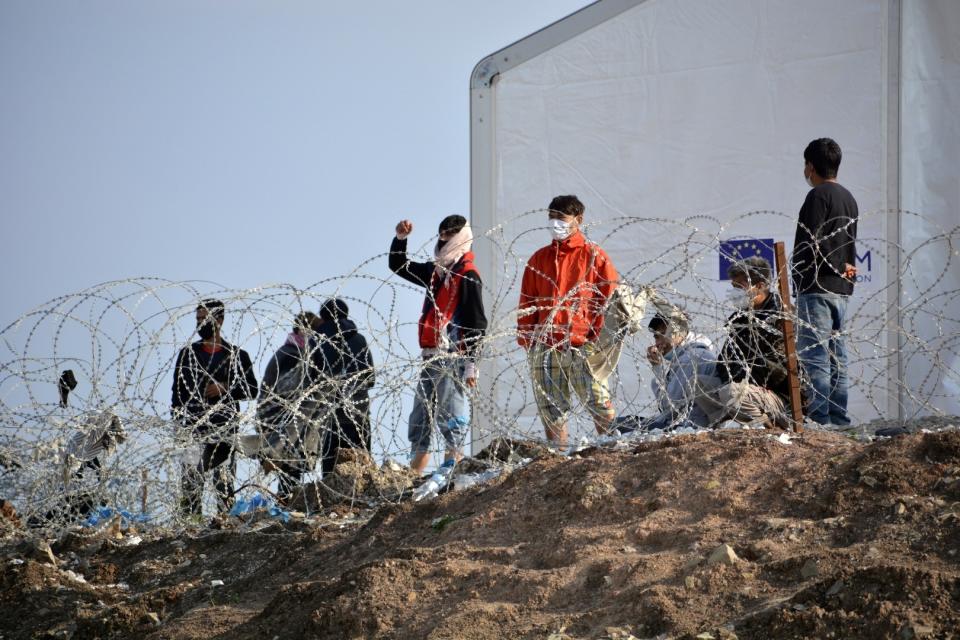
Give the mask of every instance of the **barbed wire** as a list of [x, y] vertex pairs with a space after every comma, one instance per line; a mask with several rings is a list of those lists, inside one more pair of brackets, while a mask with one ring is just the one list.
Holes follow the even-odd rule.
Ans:
[[[323, 344], [335, 358], [351, 355], [348, 346], [311, 336], [296, 352], [306, 365], [301, 389], [246, 399], [236, 419], [206, 435], [207, 442], [228, 441], [240, 460], [228, 479], [231, 496], [246, 496], [255, 491], [283, 499], [288, 509], [310, 510], [345, 501], [366, 505], [406, 499], [420, 478], [409, 470], [408, 417], [423, 366], [449, 356], [440, 353], [425, 361], [413, 337], [418, 318], [402, 317], [400, 299], [419, 300], [425, 292], [389, 273], [386, 253], [370, 257], [343, 276], [324, 279], [302, 289], [282, 283], [235, 290], [204, 281], [178, 282], [155, 278], [117, 280], [53, 299], [19, 318], [0, 333], [0, 492], [33, 524], [57, 529], [88, 520], [105, 506], [173, 527], [196, 518], [183, 510], [181, 480], [196, 465], [203, 439], [170, 410], [177, 353], [196, 340], [195, 312], [200, 301], [217, 298], [225, 305], [224, 339], [249, 353], [258, 383], [269, 361], [291, 337], [295, 317], [336, 297], [346, 302], [373, 359], [374, 386], [366, 390], [363, 370], [321, 372]], [[960, 389], [960, 227], [942, 229], [918, 213], [882, 211], [861, 216], [857, 258], [866, 266], [846, 311], [845, 338], [850, 382], [850, 411], [852, 422], [955, 413]], [[636, 430], [620, 438], [647, 438], [650, 419], [667, 411], [666, 431], [704, 428], [689, 421], [695, 403], [658, 398], [650, 383], [669, 373], [670, 363], [653, 368], [647, 352], [653, 341], [645, 320], [682, 308], [686, 344], [697, 339], [716, 365], [736, 314], [724, 299], [730, 285], [720, 267], [745, 255], [730, 255], [731, 247], [749, 247], [755, 255], [768, 256], [769, 238], [743, 233], [744, 229], [779, 229], [792, 235], [796, 217], [772, 211], [756, 211], [725, 220], [700, 214], [683, 220], [624, 216], [583, 225], [588, 236], [611, 255], [622, 285], [648, 309], [641, 332], [623, 332], [609, 387], [616, 419], [610, 429], [628, 424]], [[525, 213], [479, 235], [474, 244], [489, 260], [480, 266], [489, 325], [480, 348], [480, 385], [464, 391], [470, 401], [468, 449], [476, 453], [489, 444], [543, 439], [528, 353], [517, 344], [517, 315], [520, 283], [533, 250], [548, 243], [545, 209]], [[321, 471], [324, 437], [356, 442], [369, 456], [350, 451], [326, 475]], [[892, 214], [923, 233], [899, 245], [864, 229], [879, 228]], [[572, 439], [597, 438], [592, 412], [575, 402], [569, 416]], [[471, 457], [461, 464], [467, 472], [518, 461], [507, 449], [481, 464]], [[293, 494], [284, 496], [277, 479], [283, 466], [294, 469]], [[263, 408], [271, 400], [286, 418], [266, 425]], [[431, 452], [441, 457], [448, 444], [435, 433]], [[766, 327], [776, 337], [781, 315], [774, 314]], [[416, 252], [427, 262], [434, 238]], [[208, 515], [216, 505], [209, 493], [204, 504]], [[72, 390], [63, 373], [69, 369], [77, 384]]]

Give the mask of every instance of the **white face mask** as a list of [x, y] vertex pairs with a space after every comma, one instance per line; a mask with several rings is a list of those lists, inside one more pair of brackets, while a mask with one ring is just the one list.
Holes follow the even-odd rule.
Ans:
[[754, 295], [748, 290], [737, 288], [733, 288], [727, 292], [725, 299], [726, 305], [738, 310], [744, 310], [748, 309], [752, 306]]
[[562, 241], [571, 235], [572, 232], [571, 223], [556, 219], [549, 220], [551, 224], [550, 231], [553, 238], [558, 241]]

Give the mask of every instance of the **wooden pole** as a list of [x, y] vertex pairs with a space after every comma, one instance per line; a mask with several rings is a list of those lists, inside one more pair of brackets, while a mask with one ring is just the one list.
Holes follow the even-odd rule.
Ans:
[[784, 346], [787, 363], [792, 422], [792, 430], [798, 433], [802, 431], [803, 417], [803, 410], [801, 396], [798, 359], [796, 349], [795, 329], [793, 320], [794, 314], [794, 309], [791, 303], [785, 247], [784, 241], [775, 242], [775, 254], [779, 288], [783, 312], [781, 327], [784, 338]]

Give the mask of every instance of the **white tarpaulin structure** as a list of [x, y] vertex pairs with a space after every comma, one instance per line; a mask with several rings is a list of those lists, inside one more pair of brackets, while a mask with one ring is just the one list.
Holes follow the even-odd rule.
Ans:
[[[939, 410], [960, 414], [957, 331], [959, 275], [955, 247], [935, 239], [960, 224], [960, 6], [956, 0], [723, 0], [602, 0], [480, 61], [471, 81], [472, 224], [478, 232], [491, 231], [474, 245], [500, 340], [485, 363], [482, 383], [491, 406], [475, 408], [480, 426], [533, 428], [535, 409], [519, 348], [510, 335], [524, 260], [548, 240], [545, 209], [553, 195], [576, 193], [587, 206], [588, 235], [603, 244], [626, 281], [673, 292], [715, 336], [722, 313], [715, 301], [726, 286], [719, 268], [718, 243], [736, 239], [783, 240], [791, 251], [797, 213], [808, 189], [802, 177], [804, 147], [812, 139], [827, 136], [839, 141], [844, 153], [839, 179], [859, 201], [858, 284], [851, 305], [851, 413], [860, 420]], [[642, 358], [628, 357], [620, 364], [616, 404], [643, 413], [650, 373]], [[944, 329], [942, 316], [920, 312], [932, 287], [940, 294], [937, 310], [955, 324]], [[641, 354], [650, 337], [639, 334], [633, 352]]]

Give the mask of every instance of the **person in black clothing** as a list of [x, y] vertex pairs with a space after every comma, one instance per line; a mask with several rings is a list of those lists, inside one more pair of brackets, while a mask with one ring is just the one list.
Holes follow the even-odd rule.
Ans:
[[858, 207], [853, 195], [835, 180], [842, 156], [840, 146], [829, 137], [811, 141], [804, 152], [804, 176], [810, 188], [799, 214], [792, 261], [794, 291], [797, 301], [798, 329], [797, 334], [798, 356], [809, 383], [807, 415], [817, 423], [844, 426], [851, 422], [847, 414], [847, 362], [844, 337], [847, 303], [854, 290]]
[[191, 437], [203, 444], [197, 466], [184, 465], [182, 479], [181, 509], [184, 515], [202, 515], [202, 496], [206, 472], [215, 470], [215, 484], [219, 512], [229, 512], [233, 497], [234, 440], [238, 427], [240, 401], [256, 398], [258, 385], [248, 352], [224, 341], [220, 335], [225, 313], [223, 303], [210, 299], [201, 302], [196, 309], [197, 331], [201, 339], [179, 351], [174, 370], [172, 396], [172, 416]]
[[312, 334], [317, 317], [312, 311], [296, 315], [293, 328], [285, 342], [271, 358], [266, 367], [261, 382], [257, 408], [257, 423], [262, 443], [257, 455], [265, 472], [278, 471], [278, 502], [286, 504], [301, 481], [303, 474], [311, 470], [310, 459], [315, 460], [317, 444], [312, 421], [316, 418], [319, 402], [312, 388], [312, 372], [311, 353], [315, 346]]
[[329, 299], [322, 305], [314, 325], [318, 341], [312, 355], [315, 381], [319, 388], [325, 405], [335, 408], [323, 436], [321, 465], [324, 476], [332, 471], [342, 448], [355, 448], [370, 452], [371, 448], [370, 402], [369, 391], [375, 384], [374, 362], [365, 337], [360, 334], [354, 321], [348, 317], [349, 311], [347, 303], [341, 299]]
[[743, 423], [760, 423], [767, 427], [787, 425], [786, 407], [789, 400], [789, 388], [783, 339], [780, 323], [782, 316], [781, 300], [770, 288], [772, 269], [768, 261], [758, 256], [733, 264], [728, 272], [733, 287], [727, 301], [735, 310], [725, 323], [729, 336], [719, 353], [715, 378], [698, 380], [699, 389], [694, 401], [707, 415], [709, 423], [712, 427], [728, 419]]
[[389, 268], [403, 279], [427, 289], [418, 326], [418, 337], [423, 363], [408, 427], [408, 438], [411, 444], [411, 468], [419, 472], [425, 469], [429, 461], [430, 439], [435, 424], [446, 441], [445, 464], [452, 465], [462, 457], [462, 448], [470, 420], [470, 410], [466, 389], [477, 386], [477, 355], [487, 326], [482, 297], [482, 285], [479, 274], [473, 263], [472, 232], [464, 217], [452, 214], [440, 222], [433, 262], [411, 262], [407, 256], [407, 237], [412, 233], [413, 225], [408, 219], [397, 224], [389, 255]]

